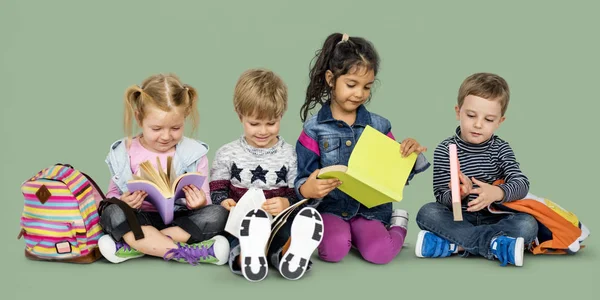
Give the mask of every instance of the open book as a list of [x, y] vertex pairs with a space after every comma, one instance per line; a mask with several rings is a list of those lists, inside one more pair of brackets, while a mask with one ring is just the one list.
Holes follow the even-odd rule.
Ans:
[[[226, 231], [239, 238], [240, 227], [243, 219], [250, 210], [262, 208], [262, 205], [266, 200], [264, 193], [261, 189], [255, 188], [250, 188], [239, 200], [236, 205], [231, 209], [225, 228]], [[265, 250], [269, 248], [273, 238], [282, 226], [286, 223], [288, 218], [295, 209], [308, 200], [308, 198], [294, 203], [274, 217], [270, 215], [269, 216], [271, 223], [271, 234]]]
[[[167, 162], [167, 173], [161, 168], [156, 169], [149, 161], [142, 162], [139, 167], [139, 175], [134, 175], [133, 180], [128, 181], [127, 186], [130, 192], [139, 191], [144, 191], [148, 194], [145, 200], [153, 204], [163, 220], [164, 224], [169, 224], [173, 221], [175, 200], [181, 198], [185, 198], [184, 186], [193, 185], [200, 190], [207, 176], [196, 172], [186, 173], [179, 176], [176, 176], [172, 163], [172, 157], [168, 157]], [[162, 166], [159, 159], [157, 156], [157, 166]]]
[[329, 166], [321, 169], [317, 177], [321, 179], [337, 178], [343, 183], [337, 188], [369, 208], [391, 202], [398, 202], [402, 200], [404, 187], [417, 159], [417, 154], [412, 153], [406, 157], [401, 156], [399, 143], [370, 126], [366, 126], [349, 158], [348, 166], [340, 165]]

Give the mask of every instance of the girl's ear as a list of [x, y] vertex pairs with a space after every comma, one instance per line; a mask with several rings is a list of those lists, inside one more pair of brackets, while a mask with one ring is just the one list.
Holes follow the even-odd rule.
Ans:
[[140, 120], [140, 115], [139, 111], [136, 110], [134, 113], [135, 117], [137, 123], [140, 128], [142, 127], [142, 120]]
[[325, 78], [326, 82], [331, 89], [333, 86], [333, 73], [329, 70], [327, 70], [325, 74]]

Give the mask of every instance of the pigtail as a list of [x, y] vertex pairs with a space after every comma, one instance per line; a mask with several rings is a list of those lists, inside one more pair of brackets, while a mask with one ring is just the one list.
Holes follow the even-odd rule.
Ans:
[[322, 104], [331, 98], [331, 88], [327, 83], [325, 78], [327, 70], [330, 70], [330, 62], [333, 56], [337, 44], [342, 41], [343, 34], [339, 33], [333, 33], [325, 41], [322, 48], [316, 54], [311, 63], [315, 62], [309, 73], [309, 84], [307, 88], [305, 102], [302, 106], [300, 115], [303, 123], [308, 116], [308, 112], [314, 108], [318, 104]]
[[199, 114], [197, 105], [198, 101], [198, 95], [197, 90], [187, 84], [183, 84], [182, 92], [188, 96], [183, 99], [188, 99], [187, 104], [187, 114], [185, 115], [190, 116], [192, 122], [192, 132], [195, 132], [197, 128], [199, 120]]
[[136, 114], [141, 106], [143, 90], [137, 85], [133, 85], [128, 88], [125, 93], [124, 100], [124, 130], [127, 137], [127, 142], [126, 144], [128, 147], [131, 141], [133, 124], [136, 120]]

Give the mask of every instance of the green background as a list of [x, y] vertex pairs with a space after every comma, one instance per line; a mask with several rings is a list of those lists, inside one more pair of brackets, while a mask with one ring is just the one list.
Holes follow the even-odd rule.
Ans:
[[[594, 277], [598, 275], [598, 239], [593, 235], [598, 228], [598, 132], [598, 90], [600, 59], [598, 4], [591, 1], [551, 3], [544, 1], [257, 1], [50, 1], [0, 0], [0, 23], [1, 179], [0, 231], [2, 240], [0, 293], [8, 299], [62, 299], [74, 297], [133, 299], [179, 297], [354, 298], [456, 297], [503, 299], [507, 297], [592, 298]], [[283, 120], [281, 135], [293, 145], [301, 130], [299, 111], [304, 99], [310, 60], [331, 32], [342, 32], [371, 39], [382, 57], [381, 73], [369, 109], [390, 118], [396, 138], [413, 137], [428, 147], [427, 157], [432, 161], [433, 149], [458, 126], [453, 110], [459, 85], [466, 76], [479, 71], [499, 73], [509, 82], [512, 94], [506, 121], [496, 133], [511, 143], [523, 170], [530, 179], [532, 193], [545, 196], [577, 214], [592, 232], [584, 250], [575, 256], [526, 256], [524, 268], [500, 267], [498, 262], [477, 258], [417, 259], [413, 251], [418, 228], [413, 220], [420, 205], [433, 200], [431, 169], [416, 178], [405, 191], [405, 199], [395, 206], [408, 210], [411, 217], [406, 247], [392, 263], [383, 266], [367, 263], [355, 252], [336, 265], [315, 259], [314, 270], [299, 281], [285, 281], [273, 268], [265, 281], [253, 284], [231, 274], [226, 266], [203, 265], [195, 267], [148, 257], [116, 265], [103, 261], [87, 266], [29, 261], [23, 256], [24, 240], [16, 240], [23, 201], [19, 185], [39, 170], [57, 162], [67, 162], [95, 178], [106, 189], [109, 175], [104, 159], [112, 142], [122, 137], [123, 92], [153, 73], [174, 72], [199, 91], [200, 127], [195, 137], [209, 143], [211, 162], [217, 147], [240, 136], [242, 128], [232, 109], [233, 88], [240, 73], [251, 67], [267, 67], [281, 75], [289, 87], [289, 109]]]

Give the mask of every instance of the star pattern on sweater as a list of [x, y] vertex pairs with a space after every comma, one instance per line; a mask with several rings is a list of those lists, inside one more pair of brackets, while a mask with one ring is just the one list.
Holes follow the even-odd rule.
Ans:
[[278, 171], [275, 171], [275, 172], [277, 175], [276, 183], [277, 185], [280, 181], [288, 183], [287, 182], [287, 177], [288, 171], [286, 167], [285, 166], [281, 166], [283, 167]]
[[235, 178], [239, 181], [241, 182], [241, 178], [240, 174], [243, 169], [244, 168], [238, 168], [236, 164], [234, 163], [233, 163], [230, 170], [231, 174], [231, 179]]
[[254, 170], [250, 170], [250, 171], [252, 174], [251, 183], [252, 183], [256, 180], [262, 180], [266, 185], [266, 178], [265, 176], [268, 172], [268, 170], [263, 170], [263, 169], [259, 164]]

